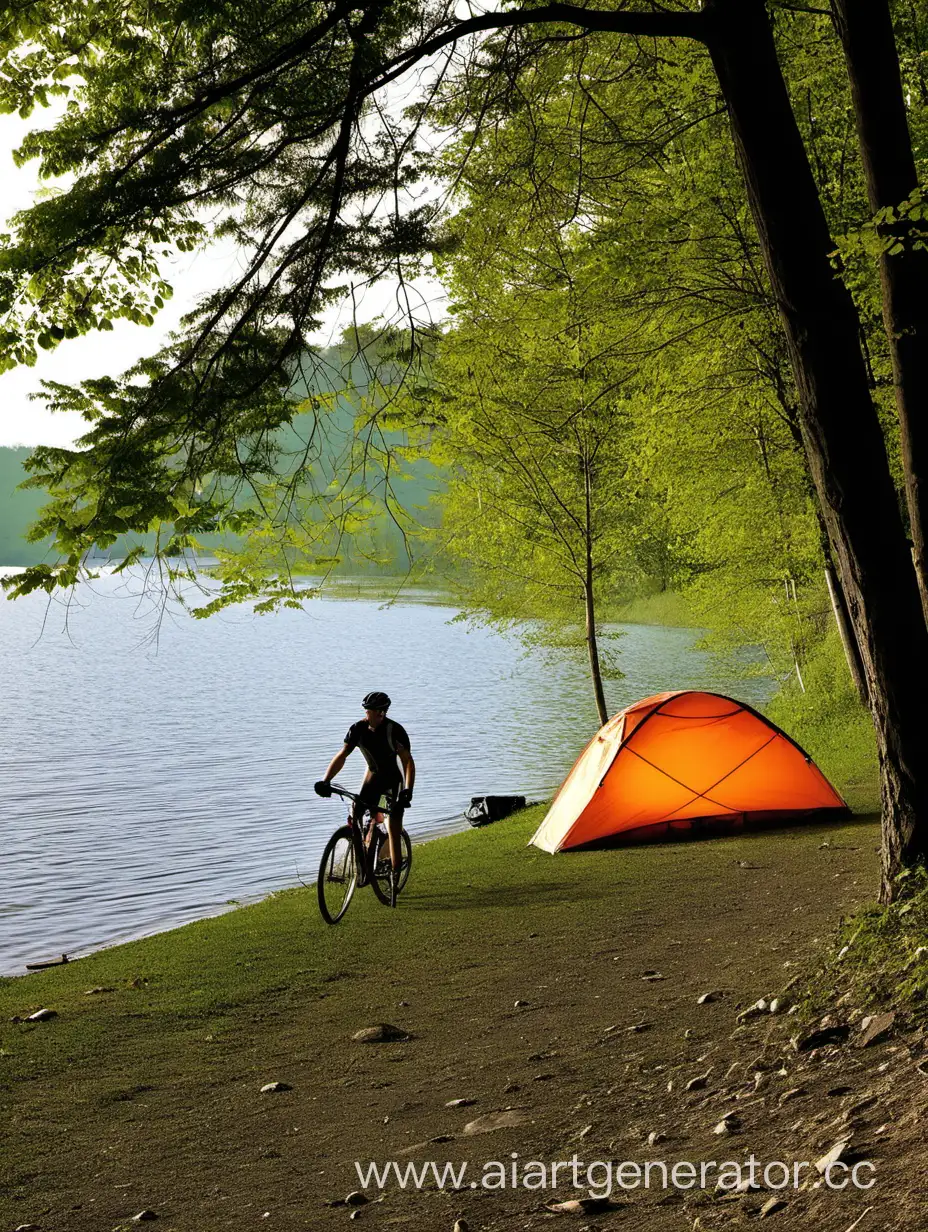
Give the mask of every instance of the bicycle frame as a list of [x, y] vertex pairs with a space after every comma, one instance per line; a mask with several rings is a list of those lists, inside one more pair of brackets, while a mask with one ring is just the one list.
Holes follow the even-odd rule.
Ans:
[[[351, 792], [337, 784], [331, 783], [332, 793], [362, 808], [360, 819], [356, 823], [353, 810], [349, 815], [346, 823], [351, 831], [357, 867], [364, 872], [364, 880], [369, 881], [373, 878], [379, 849], [384, 842], [388, 841], [385, 834], [371, 834], [368, 841], [368, 835], [372, 827], [376, 830], [384, 826], [390, 810], [373, 809], [362, 802], [359, 794]], [[388, 797], [388, 806], [394, 802]]]

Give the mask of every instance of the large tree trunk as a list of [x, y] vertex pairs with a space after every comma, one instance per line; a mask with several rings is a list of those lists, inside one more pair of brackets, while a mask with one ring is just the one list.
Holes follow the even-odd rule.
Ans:
[[707, 0], [703, 12], [709, 24], [708, 45], [729, 110], [736, 150], [746, 181], [749, 201], [785, 332], [799, 397], [803, 443], [864, 664], [880, 759], [883, 832], [883, 900], [892, 898], [894, 876], [928, 852], [928, 727], [923, 700], [928, 692], [928, 634], [879, 422], [869, 389], [858, 337], [858, 317], [848, 291], [832, 269], [828, 255], [834, 247], [780, 70], [764, 0]]
[[[903, 243], [902, 252], [883, 251], [879, 259], [884, 324], [890, 348], [914, 558], [924, 611], [928, 619], [928, 552], [925, 535], [928, 528], [928, 251], [911, 247], [912, 222], [906, 218], [878, 224], [878, 233], [890, 247], [893, 240]], [[871, 212], [901, 205], [919, 186], [907, 120], [901, 75], [888, 0], [832, 0], [836, 23], [845, 53]]]

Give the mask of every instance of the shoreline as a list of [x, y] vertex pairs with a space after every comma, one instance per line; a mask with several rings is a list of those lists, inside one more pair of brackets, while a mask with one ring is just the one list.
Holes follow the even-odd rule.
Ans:
[[[316, 883], [314, 878], [310, 883], [299, 880], [219, 904], [206, 912], [187, 917], [165, 918], [164, 922], [151, 929], [146, 927], [138, 932], [130, 930], [102, 943], [93, 943], [74, 952], [64, 951], [68, 956], [68, 963], [54, 962], [54, 967], [67, 967], [126, 945], [155, 938], [174, 931], [257, 905], [284, 893], [304, 889], [314, 892]], [[460, 818], [460, 825], [453, 828], [437, 830], [427, 828], [420, 834], [410, 836], [415, 850], [434, 842], [475, 829], [486, 829], [488, 826], [472, 827], [462, 813], [432, 820], [428, 825], [433, 827]], [[23, 969], [0, 970], [0, 980], [18, 980], [38, 972], [26, 969], [23, 963]], [[533, 801], [526, 807], [545, 807], [547, 801]], [[32, 961], [50, 961], [37, 955]], [[317, 867], [313, 864], [313, 875]]]
[[[764, 1025], [733, 1029], [739, 1009], [783, 986], [846, 912], [856, 910], [876, 891], [875, 818], [852, 819], [720, 838], [551, 856], [525, 845], [543, 810], [540, 805], [496, 824], [423, 844], [404, 895], [393, 913], [362, 890], [336, 928], [321, 923], [312, 889], [286, 890], [252, 905], [20, 978], [0, 980], [0, 1051], [9, 1130], [0, 1168], [0, 1214], [10, 1224], [83, 1232], [124, 1225], [145, 1208], [177, 1232], [249, 1229], [265, 1210], [287, 1232], [343, 1227], [346, 1194], [358, 1188], [353, 1160], [509, 1158], [634, 1158], [648, 1152], [648, 1133], [669, 1134], [671, 1156], [713, 1158], [715, 1105], [726, 1106], [725, 1068], [762, 1054]], [[525, 1193], [448, 1193], [392, 1187], [383, 1194], [382, 1216], [440, 1232], [462, 1217], [482, 1229], [547, 1219], [540, 1197], [525, 1215]], [[738, 1106], [745, 1125], [731, 1147], [776, 1159], [771, 1144], [799, 1114], [792, 1103], [779, 1113], [779, 1095], [797, 1079], [772, 1077], [772, 1091]], [[644, 1194], [635, 1197], [634, 1224], [644, 1232], [666, 1232], [681, 1215]], [[522, 1111], [519, 1126], [475, 1137], [464, 1132], [464, 1123], [508, 1107]], [[398, 1040], [371, 1046], [351, 1040], [356, 1031], [379, 1022], [396, 1027]], [[694, 1098], [677, 1092], [709, 1066], [708, 1089]], [[14, 1022], [41, 1007], [55, 1012], [47, 1022]], [[796, 1218], [817, 1195], [791, 1195]], [[697, 1006], [697, 997], [716, 989], [713, 1004]]]

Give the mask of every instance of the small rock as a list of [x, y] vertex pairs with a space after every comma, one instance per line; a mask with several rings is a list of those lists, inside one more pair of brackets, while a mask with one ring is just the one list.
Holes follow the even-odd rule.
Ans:
[[763, 998], [762, 998], [737, 1015], [737, 1022], [742, 1023], [765, 1014], [769, 1011], [769, 1003]]
[[446, 1102], [444, 1106], [448, 1108], [452, 1108], [465, 1107], [473, 1105], [478, 1101], [470, 1098], [457, 1098]]
[[890, 1012], [878, 1014], [864, 1020], [861, 1025], [861, 1030], [856, 1039], [857, 1047], [866, 1048], [886, 1038], [892, 1030], [896, 1016], [895, 1010]]
[[707, 1084], [712, 1069], [703, 1074], [693, 1078], [686, 1083], [685, 1090], [688, 1092], [704, 1089]]
[[[457, 1219], [454, 1225], [452, 1232], [470, 1232], [470, 1226], [466, 1220], [462, 1219]], [[533, 937], [536, 934], [532, 934]]]
[[805, 1052], [825, 1046], [844, 1043], [848, 1038], [851, 1030], [847, 1025], [832, 1024], [794, 1038], [793, 1045], [797, 1052]]
[[769, 1083], [770, 1079], [769, 1074], [759, 1072], [754, 1073], [754, 1092], [756, 1093], [762, 1091]]
[[408, 1033], [390, 1023], [381, 1023], [360, 1029], [351, 1036], [354, 1042], [372, 1043], [392, 1042], [409, 1039]]
[[760, 1217], [764, 1218], [776, 1213], [786, 1208], [788, 1204], [784, 1199], [774, 1196], [767, 1200], [760, 1209]]
[[850, 1144], [849, 1140], [844, 1140], [837, 1143], [825, 1154], [815, 1161], [815, 1165], [816, 1169], [820, 1175], [824, 1175], [829, 1165], [841, 1161], [847, 1150]]
[[156, 1220], [158, 1217], [156, 1213], [149, 1209], [144, 1209], [132, 1217], [132, 1222], [143, 1222]]
[[47, 1008], [43, 1008], [25, 1017], [25, 1021], [30, 1022], [41, 1022], [46, 1021], [58, 1016], [57, 1011]]
[[522, 1008], [528, 1006], [528, 1002], [524, 1000], [516, 1000], [514, 1003], [514, 1008]]
[[554, 1213], [575, 1214], [580, 1215], [597, 1213], [610, 1209], [612, 1204], [608, 1198], [589, 1198], [573, 1199], [548, 1205], [546, 1209]]
[[666, 977], [658, 971], [647, 971], [642, 974], [642, 980], [649, 982], [656, 982], [664, 980]]
[[405, 1000], [402, 1000], [398, 1002], [398, 1006], [401, 1007], [407, 1007], [409, 1006], [409, 1002]]
[[648, 1135], [647, 1142], [648, 1146], [653, 1146], [665, 1141], [667, 1136], [659, 1131], [653, 1131]]
[[851, 1105], [846, 1109], [845, 1116], [850, 1117], [856, 1115], [865, 1110], [871, 1107], [878, 1102], [878, 1095], [867, 1095], [862, 1098]]
[[39, 1225], [31, 1224], [21, 1224], [15, 1230], [15, 1232], [41, 1232]]
[[360, 1216], [360, 1210], [356, 1209], [349, 1214], [349, 1220], [357, 1220]]
[[518, 1126], [530, 1121], [529, 1115], [516, 1109], [505, 1110], [489, 1113], [466, 1124], [463, 1130], [464, 1135], [471, 1135], [492, 1132], [498, 1129]]
[[99, 986], [92, 988], [85, 991], [84, 995], [88, 996], [109, 993], [115, 991], [112, 987]]
[[785, 998], [779, 997], [775, 997], [770, 1001], [769, 1008], [769, 1012], [774, 1015], [780, 1014], [787, 1008], [788, 1004]]
[[683, 1039], [689, 1039], [693, 1037], [694, 1033], [692, 1029], [687, 1028], [683, 1034]]
[[779, 1103], [783, 1104], [806, 1094], [805, 1089], [801, 1087], [796, 1087], [786, 1091], [781, 1095]]
[[359, 1207], [368, 1204], [369, 1200], [367, 1196], [361, 1191], [353, 1191], [344, 1198], [344, 1205], [351, 1207]]
[[699, 1005], [710, 1004], [715, 1002], [721, 998], [722, 994], [717, 991], [710, 991], [699, 996], [696, 1003]]
[[269, 1093], [274, 1093], [288, 1091], [292, 1089], [291, 1085], [285, 1082], [275, 1081], [263, 1085], [260, 1089], [260, 1093], [264, 1094]]
[[727, 1115], [713, 1127], [712, 1132], [718, 1136], [729, 1136], [737, 1131], [740, 1127], [740, 1122], [737, 1117], [731, 1115]]
[[756, 1181], [752, 1182], [750, 1177], [745, 1177], [734, 1190], [735, 1193], [742, 1194], [753, 1192], [763, 1192], [763, 1186]]

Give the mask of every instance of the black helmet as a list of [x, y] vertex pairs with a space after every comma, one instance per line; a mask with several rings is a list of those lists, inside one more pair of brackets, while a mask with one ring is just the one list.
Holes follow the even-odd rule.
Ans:
[[366, 710], [375, 710], [384, 711], [388, 710], [391, 704], [391, 699], [386, 693], [378, 691], [372, 691], [365, 696], [362, 701], [362, 707]]

